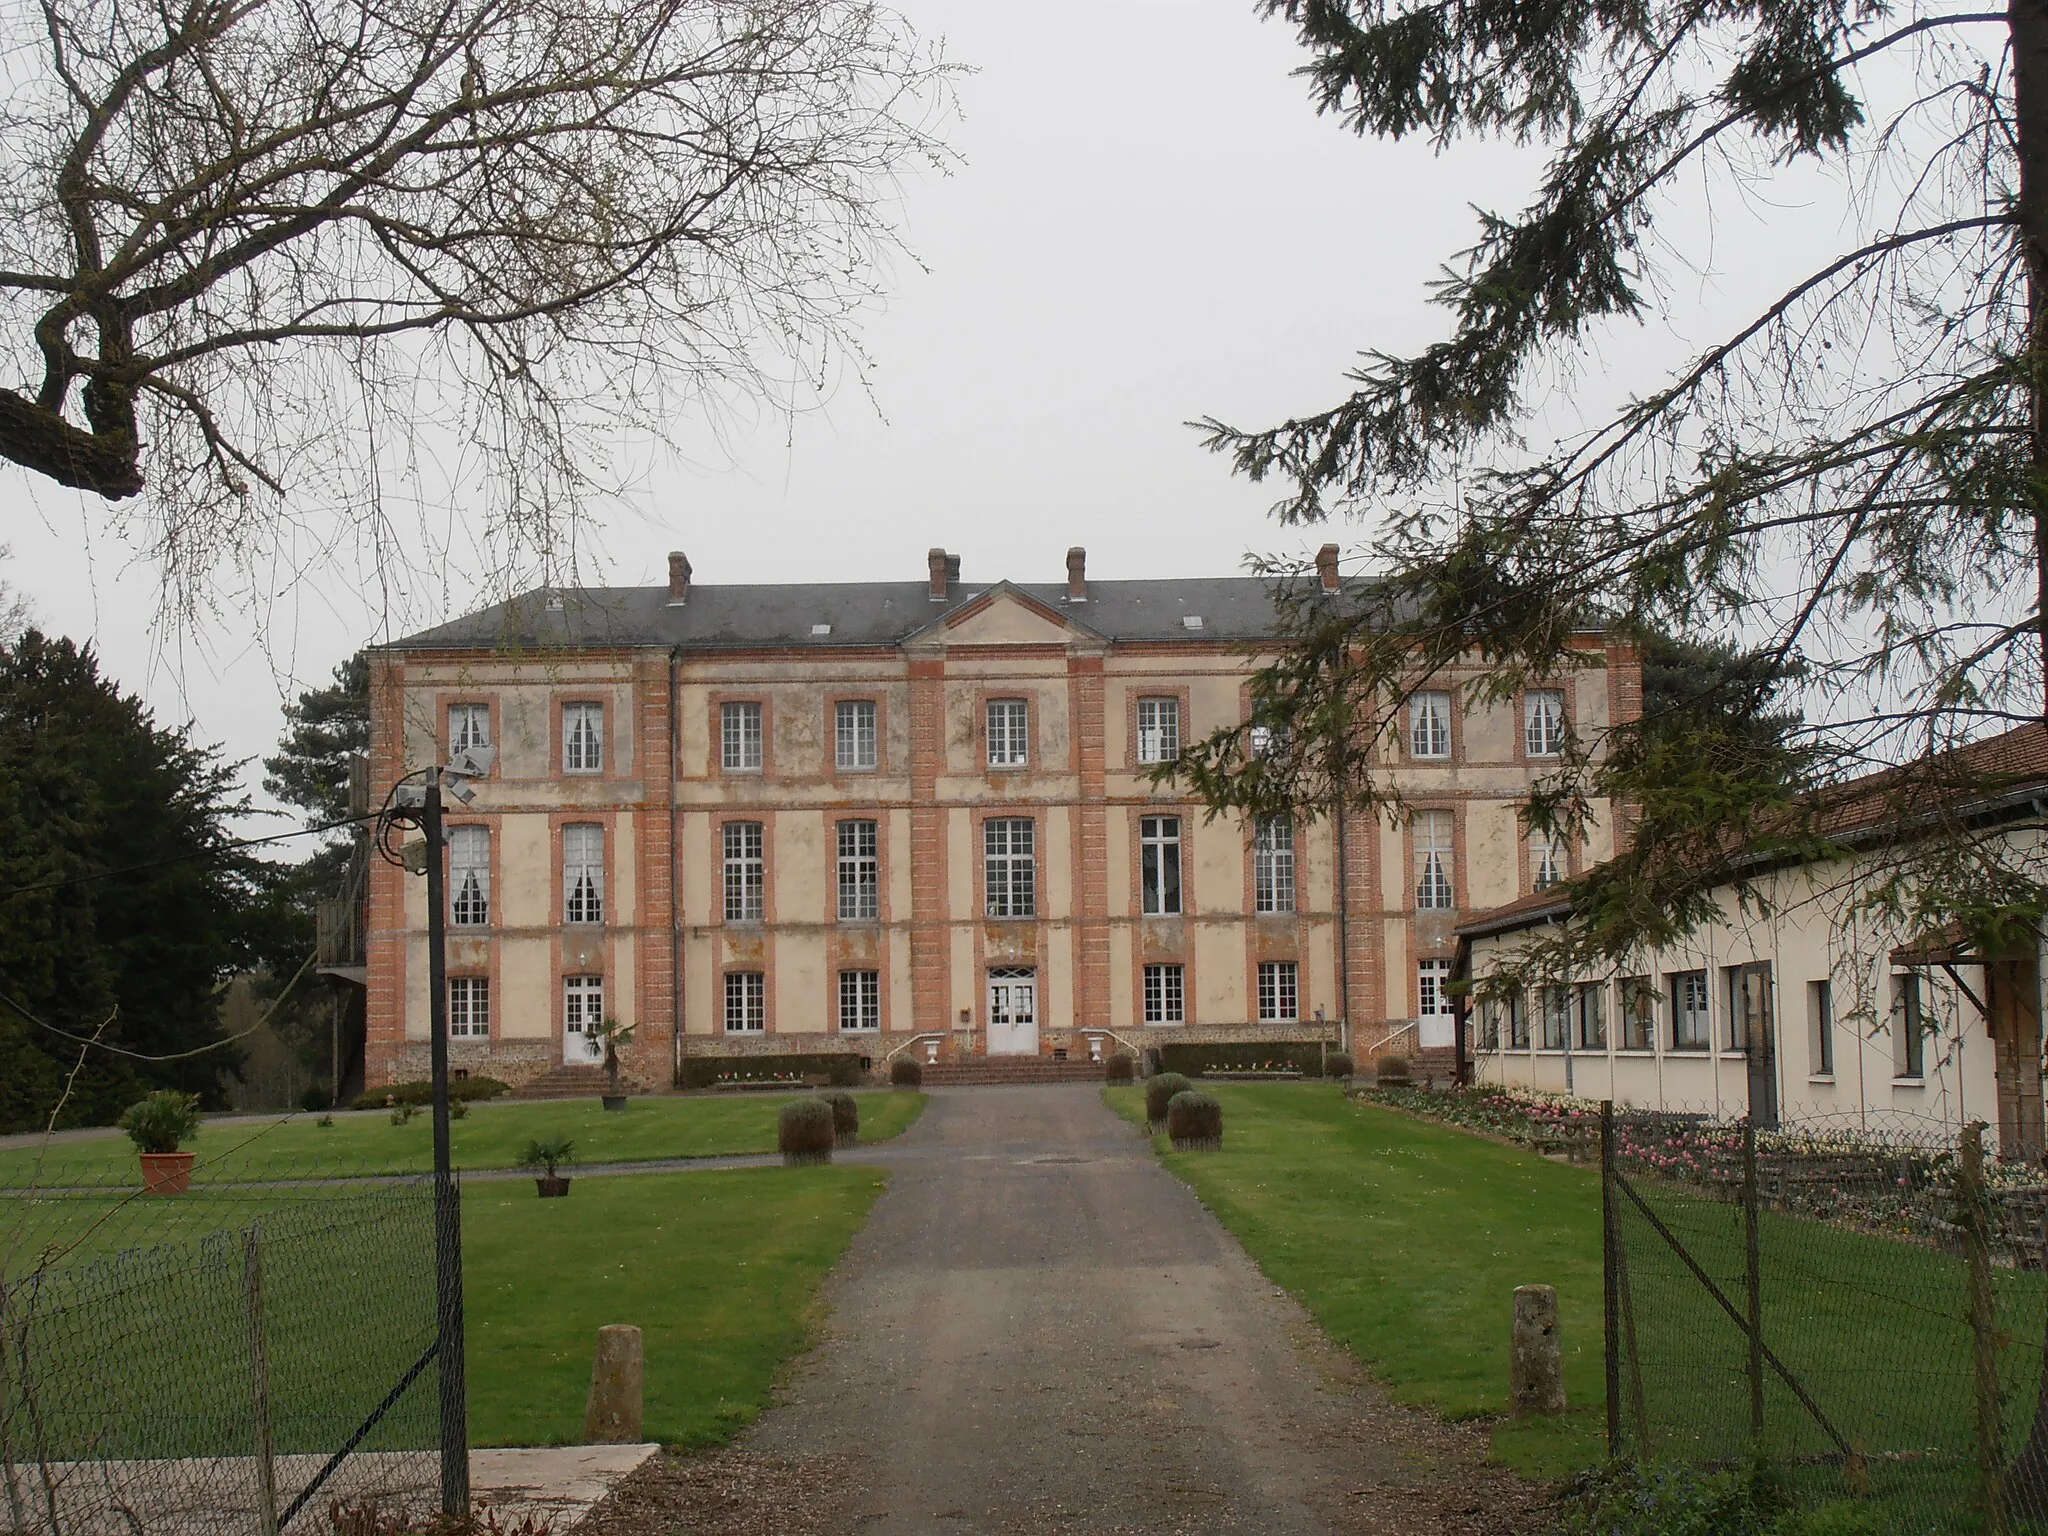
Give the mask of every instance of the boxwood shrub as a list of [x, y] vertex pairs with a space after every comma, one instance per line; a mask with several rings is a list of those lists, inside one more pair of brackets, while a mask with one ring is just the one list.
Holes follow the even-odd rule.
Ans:
[[852, 1147], [858, 1145], [859, 1119], [859, 1103], [852, 1094], [842, 1089], [833, 1089], [818, 1096], [831, 1107], [838, 1147]]
[[1145, 1081], [1145, 1097], [1147, 1120], [1156, 1128], [1166, 1121], [1169, 1101], [1177, 1094], [1192, 1087], [1187, 1077], [1179, 1072], [1160, 1072]]
[[1129, 1084], [1135, 1080], [1136, 1058], [1129, 1050], [1118, 1050], [1109, 1056], [1104, 1063], [1105, 1079], [1110, 1084]]
[[708, 1088], [724, 1077], [793, 1077], [822, 1078], [834, 1087], [849, 1087], [859, 1083], [865, 1074], [859, 1057], [845, 1054], [793, 1054], [725, 1057], [686, 1057], [682, 1064], [683, 1087], [697, 1089]]
[[782, 1106], [778, 1121], [778, 1146], [787, 1165], [829, 1163], [837, 1137], [832, 1106], [821, 1097], [812, 1096], [794, 1100]]
[[1176, 1150], [1208, 1150], [1220, 1147], [1223, 1131], [1221, 1105], [1213, 1095], [1192, 1090], [1175, 1094], [1168, 1105], [1168, 1133]]
[[905, 1055], [894, 1058], [890, 1065], [890, 1080], [893, 1086], [915, 1088], [922, 1085], [922, 1064], [913, 1057]]

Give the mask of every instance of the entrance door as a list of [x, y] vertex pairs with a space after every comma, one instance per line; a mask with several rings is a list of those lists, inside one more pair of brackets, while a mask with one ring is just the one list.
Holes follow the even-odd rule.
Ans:
[[1990, 961], [1984, 966], [1990, 1030], [1993, 1041], [1999, 1124], [1999, 1155], [2002, 1159], [2035, 1162], [2043, 1156], [2048, 1133], [2044, 1133], [2042, 1058], [2042, 1025], [2037, 1002], [2038, 992], [2036, 964], [2030, 959]]
[[601, 976], [571, 976], [564, 978], [564, 1023], [562, 1039], [564, 1064], [574, 1066], [599, 1065], [603, 1058], [603, 1045], [596, 1028], [603, 1016], [603, 981]]
[[1733, 1044], [1747, 1052], [1747, 1082], [1750, 1117], [1756, 1128], [1770, 1129], [1779, 1124], [1772, 997], [1772, 972], [1768, 962], [1731, 968], [1729, 975]]
[[1005, 1054], [1036, 1055], [1038, 1050], [1035, 970], [1027, 969], [991, 969], [988, 978], [988, 1050], [990, 1055]]

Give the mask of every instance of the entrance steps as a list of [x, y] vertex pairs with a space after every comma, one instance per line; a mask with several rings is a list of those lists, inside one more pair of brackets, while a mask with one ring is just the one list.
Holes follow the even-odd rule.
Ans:
[[[600, 1097], [606, 1092], [606, 1076], [603, 1067], [560, 1065], [513, 1088], [511, 1097], [523, 1099], [563, 1099]], [[644, 1096], [649, 1090], [628, 1075], [622, 1075], [621, 1088], [627, 1095]]]
[[995, 1056], [929, 1064], [923, 1067], [923, 1083], [925, 1087], [983, 1085], [1014, 1085], [1060, 1083], [1101, 1083], [1104, 1079], [1104, 1066], [1100, 1063], [1087, 1061], [1059, 1061], [1049, 1057], [1024, 1056], [1012, 1057]]

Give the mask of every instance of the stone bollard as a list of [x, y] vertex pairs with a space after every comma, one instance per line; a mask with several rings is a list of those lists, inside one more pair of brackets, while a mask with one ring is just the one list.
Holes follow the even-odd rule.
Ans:
[[641, 1328], [631, 1325], [608, 1325], [600, 1328], [585, 1418], [585, 1442], [591, 1444], [636, 1444], [642, 1440], [644, 1377], [643, 1342]]
[[1528, 1285], [1514, 1290], [1510, 1378], [1510, 1412], [1516, 1418], [1564, 1413], [1566, 1408], [1556, 1290], [1549, 1285]]

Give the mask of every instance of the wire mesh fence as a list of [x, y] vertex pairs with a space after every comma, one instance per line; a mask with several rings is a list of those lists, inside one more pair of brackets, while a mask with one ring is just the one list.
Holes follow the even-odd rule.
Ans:
[[438, 1507], [440, 1491], [434, 1184], [424, 1175], [335, 1179], [331, 1168], [262, 1159], [243, 1147], [196, 1168], [184, 1193], [150, 1193], [132, 1156], [117, 1167], [59, 1154], [0, 1167], [0, 1530], [23, 1536], [200, 1536], [323, 1529], [334, 1501], [423, 1514]]
[[1894, 1121], [1884, 1133], [1808, 1121], [1798, 1129], [1761, 1132], [1686, 1115], [1615, 1110], [1600, 1133], [1605, 1220], [1609, 1429], [1619, 1453], [1713, 1466], [1759, 1457], [1778, 1468], [1802, 1508], [1853, 1505], [1864, 1528], [1925, 1536], [2042, 1529], [2048, 1520], [2048, 1382], [2043, 1373], [2048, 1297], [2043, 1268], [2048, 1192], [2039, 1168], [1986, 1161], [1977, 1130]]

